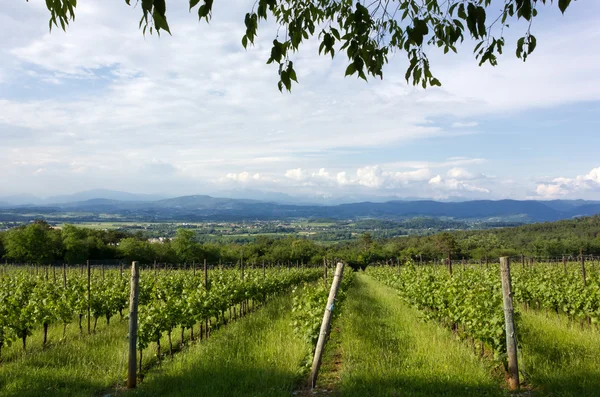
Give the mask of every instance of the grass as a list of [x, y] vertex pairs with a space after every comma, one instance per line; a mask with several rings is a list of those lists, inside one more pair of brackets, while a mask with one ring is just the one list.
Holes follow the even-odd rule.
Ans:
[[[394, 290], [380, 284], [365, 274], [358, 274], [354, 287], [349, 292], [342, 315], [336, 325], [340, 327], [341, 366], [334, 394], [341, 396], [454, 396], [458, 397], [475, 396], [503, 396], [507, 392], [500, 386], [504, 381], [493, 375], [489, 362], [478, 358], [466, 344], [456, 341], [450, 332], [435, 324], [423, 322], [415, 310], [405, 305]], [[331, 382], [325, 373], [321, 378], [323, 382]]]
[[522, 323], [519, 337], [522, 352], [520, 361], [521, 369], [525, 374], [528, 382], [533, 386], [534, 394], [538, 395], [558, 397], [572, 397], [600, 396], [600, 333], [594, 330], [588, 329], [583, 330], [576, 324], [572, 324], [563, 316], [558, 317], [552, 314], [548, 317], [541, 312], [530, 312], [522, 313]]
[[[204, 390], [209, 395], [253, 395], [278, 396], [293, 389], [299, 378], [299, 371], [302, 359], [306, 356], [308, 347], [306, 343], [294, 335], [290, 322], [291, 296], [287, 295], [275, 299], [248, 316], [232, 323], [213, 333], [208, 341], [189, 344], [189, 330], [185, 334], [185, 344], [182, 349], [180, 329], [175, 329], [172, 336], [175, 354], [173, 359], [168, 358], [168, 340], [165, 334], [161, 340], [162, 350], [162, 364], [157, 365], [156, 344], [152, 343], [144, 350], [143, 361], [145, 380], [136, 392], [146, 395], [186, 395], [195, 396], [198, 390]], [[77, 323], [69, 324], [65, 338], [62, 342], [62, 325], [53, 325], [49, 327], [47, 348], [42, 350], [42, 331], [37, 329], [28, 340], [28, 352], [23, 355], [20, 341], [3, 350], [4, 362], [0, 363], [0, 397], [67, 396], [90, 396], [112, 394], [125, 394], [123, 387], [126, 377], [127, 355], [127, 321], [119, 321], [118, 316], [113, 318], [109, 327], [101, 318], [98, 322], [96, 334], [87, 335], [86, 324], [84, 319], [84, 335], [80, 337]], [[236, 387], [231, 387], [232, 379], [237, 379]], [[199, 328], [198, 324], [195, 329], [197, 339]], [[255, 394], [262, 386], [263, 392]]]
[[291, 296], [287, 295], [275, 299], [263, 308], [246, 319], [229, 325], [213, 336], [209, 343], [191, 345], [183, 354], [176, 355], [172, 361], [164, 361], [161, 367], [151, 370], [137, 389], [128, 394], [139, 396], [282, 396], [291, 395], [302, 375], [300, 367], [308, 348], [306, 342], [294, 334], [291, 324]]
[[32, 397], [37, 396], [90, 396], [114, 384], [120, 384], [124, 378], [126, 367], [127, 337], [127, 322], [114, 319], [107, 328], [104, 321], [99, 321], [96, 335], [80, 337], [76, 323], [69, 326], [65, 342], [58, 341], [62, 335], [62, 326], [49, 327], [49, 345], [46, 350], [41, 350], [41, 330], [36, 330], [28, 342], [29, 348], [28, 353], [24, 355], [19, 351], [21, 347], [19, 341], [11, 347], [7, 357], [11, 360], [0, 364], [0, 396]]

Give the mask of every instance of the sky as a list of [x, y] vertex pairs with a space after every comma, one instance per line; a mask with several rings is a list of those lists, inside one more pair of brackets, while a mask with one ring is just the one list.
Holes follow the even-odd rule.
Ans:
[[425, 89], [409, 86], [404, 79], [407, 62], [404, 53], [394, 54], [385, 68], [383, 80], [371, 79], [367, 82], [343, 75], [348, 59], [318, 56], [318, 40], [308, 40], [292, 58], [300, 82], [288, 93], [277, 90], [277, 66], [266, 64], [277, 28], [271, 23], [260, 25], [256, 45], [245, 50], [241, 44], [244, 14], [251, 9], [253, 1], [224, 0], [215, 3], [211, 23], [199, 22], [183, 0], [166, 2], [172, 35], [143, 35], [138, 26], [141, 11], [121, 0], [93, 0], [77, 2], [76, 19], [65, 32], [58, 29], [48, 30], [48, 13], [43, 0], [15, 1], [0, 9], [0, 154], [0, 196], [31, 194], [43, 197], [95, 189], [107, 189], [172, 196], [194, 194], [226, 195], [228, 191], [265, 191], [305, 197], [400, 197], [484, 199], [544, 199], [567, 198], [600, 199], [600, 2], [591, 0], [573, 2], [563, 17], [556, 5], [542, 7], [531, 29], [537, 38], [537, 48], [525, 63], [515, 57], [516, 40], [528, 29], [522, 21], [512, 23], [506, 34], [507, 44], [498, 66], [478, 66], [472, 51], [475, 42], [466, 40], [456, 54], [443, 55], [438, 49], [428, 49], [432, 70], [443, 86]]

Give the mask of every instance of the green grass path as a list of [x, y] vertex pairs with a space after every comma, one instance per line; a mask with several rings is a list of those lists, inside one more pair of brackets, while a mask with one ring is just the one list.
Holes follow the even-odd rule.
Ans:
[[[415, 310], [406, 306], [394, 291], [364, 274], [358, 274], [345, 302], [344, 312], [335, 326], [340, 328], [341, 367], [339, 371], [339, 382], [334, 386], [335, 395], [348, 396], [407, 396], [454, 396], [458, 397], [475, 396], [501, 396], [506, 394], [501, 387], [503, 380], [494, 377], [488, 363], [478, 358], [465, 344], [455, 341], [450, 333], [435, 324], [422, 322]], [[326, 373], [323, 377], [324, 382], [331, 380]]]
[[518, 333], [522, 350], [521, 368], [527, 376], [527, 380], [533, 387], [534, 395], [560, 397], [595, 397], [600, 396], [600, 333], [591, 329], [581, 330], [578, 325], [569, 324], [564, 316], [558, 317], [552, 314], [548, 317], [538, 312], [528, 312], [522, 314], [521, 329]]
[[275, 299], [258, 311], [247, 318], [232, 324], [215, 334], [207, 343], [195, 344], [182, 354], [177, 354], [173, 360], [163, 362], [162, 367], [151, 370], [139, 388], [129, 394], [139, 396], [232, 396], [289, 396], [295, 388], [300, 378], [299, 370], [308, 348], [307, 343], [294, 334], [291, 324], [291, 295], [287, 295]]

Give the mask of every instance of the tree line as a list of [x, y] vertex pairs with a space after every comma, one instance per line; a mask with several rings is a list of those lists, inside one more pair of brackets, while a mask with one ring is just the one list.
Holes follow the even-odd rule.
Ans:
[[328, 246], [307, 237], [285, 236], [255, 236], [243, 242], [229, 241], [206, 241], [192, 229], [178, 229], [174, 238], [159, 242], [150, 242], [142, 230], [132, 233], [116, 230], [97, 230], [70, 225], [54, 228], [44, 221], [40, 220], [0, 233], [0, 257], [5, 261], [42, 264], [56, 262], [75, 264], [88, 260], [133, 259], [146, 263], [190, 263], [206, 260], [210, 263], [235, 263], [242, 259], [248, 263], [321, 263], [325, 257], [343, 259], [353, 265], [364, 266], [374, 262], [391, 260], [402, 261], [420, 259], [424, 261], [445, 258], [449, 255], [455, 259], [478, 259], [521, 255], [543, 257], [577, 256], [582, 249], [585, 254], [600, 255], [600, 215], [569, 220], [489, 230], [443, 232], [427, 236], [406, 236], [390, 238], [375, 238], [369, 232]]

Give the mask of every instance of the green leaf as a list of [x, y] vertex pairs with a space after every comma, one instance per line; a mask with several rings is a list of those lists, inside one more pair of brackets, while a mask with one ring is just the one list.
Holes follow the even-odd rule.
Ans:
[[562, 13], [564, 14], [565, 10], [567, 9], [571, 2], [571, 0], [559, 0], [558, 3], [559, 8]]
[[356, 71], [356, 68], [354, 63], [350, 63], [346, 69], [345, 74], [345, 76], [353, 75]]
[[530, 54], [535, 50], [536, 46], [536, 40], [535, 36], [531, 35], [529, 37], [528, 49], [528, 53]]
[[166, 17], [157, 12], [155, 8], [153, 15], [156, 30], [158, 31], [162, 29], [166, 31], [170, 34], [171, 34], [168, 24], [166, 20]]

